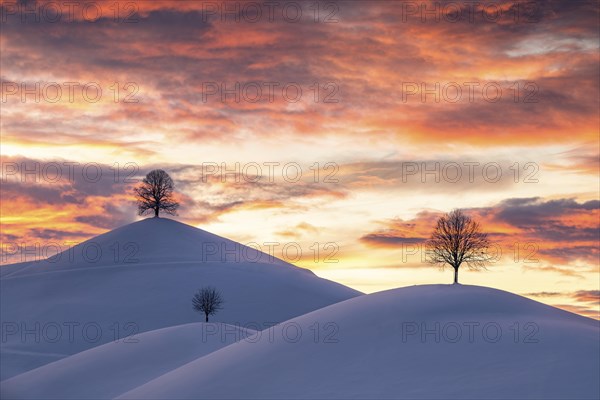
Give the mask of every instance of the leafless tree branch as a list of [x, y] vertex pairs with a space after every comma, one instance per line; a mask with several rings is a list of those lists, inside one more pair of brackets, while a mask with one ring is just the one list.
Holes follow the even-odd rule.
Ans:
[[428, 253], [428, 262], [443, 267], [448, 264], [455, 270], [454, 283], [458, 283], [458, 269], [463, 263], [473, 270], [484, 269], [486, 264], [492, 259], [488, 252], [490, 242], [486, 233], [481, 232], [480, 225], [462, 212], [463, 211], [457, 209], [447, 214], [439, 219], [433, 232], [426, 245]]
[[219, 291], [214, 288], [209, 286], [201, 289], [194, 296], [192, 300], [193, 307], [195, 311], [201, 312], [205, 314], [205, 321], [208, 322], [209, 315], [214, 315], [218, 310], [222, 309], [223, 300], [221, 295]]
[[133, 189], [137, 198], [138, 214], [143, 215], [149, 212], [154, 212], [154, 216], [158, 217], [161, 210], [171, 215], [176, 215], [176, 211], [179, 205], [173, 198], [174, 185], [172, 179], [164, 170], [158, 169], [149, 172], [143, 180], [141, 185]]

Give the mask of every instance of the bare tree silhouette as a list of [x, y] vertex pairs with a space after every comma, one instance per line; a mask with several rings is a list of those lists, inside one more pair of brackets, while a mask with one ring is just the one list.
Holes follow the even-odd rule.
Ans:
[[176, 215], [176, 211], [179, 205], [173, 198], [174, 183], [168, 173], [160, 169], [156, 169], [149, 172], [143, 180], [141, 185], [134, 189], [137, 198], [138, 214], [143, 215], [150, 211], [154, 211], [154, 216], [159, 218], [159, 212], [162, 210], [168, 214], [172, 215]]
[[218, 310], [222, 309], [223, 300], [221, 295], [219, 291], [214, 288], [209, 286], [201, 289], [194, 296], [192, 300], [193, 307], [196, 311], [201, 312], [205, 314], [205, 322], [208, 322], [209, 315], [214, 315]]
[[487, 250], [491, 244], [486, 233], [482, 233], [479, 224], [466, 215], [460, 209], [455, 209], [439, 219], [431, 237], [426, 244], [428, 252], [428, 262], [443, 267], [449, 264], [454, 270], [454, 283], [458, 284], [458, 271], [460, 266], [464, 263], [471, 269], [485, 269], [485, 265], [491, 258]]

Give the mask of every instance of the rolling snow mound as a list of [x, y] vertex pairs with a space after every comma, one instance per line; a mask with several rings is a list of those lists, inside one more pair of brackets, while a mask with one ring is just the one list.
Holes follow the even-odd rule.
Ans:
[[204, 318], [192, 309], [191, 297], [203, 286], [214, 286], [223, 294], [224, 307], [210, 320], [259, 330], [328, 305], [362, 294], [341, 284], [320, 278], [308, 270], [299, 268], [251, 248], [182, 223], [162, 218], [149, 218], [114, 230], [77, 245], [53, 260], [8, 265], [0, 268], [0, 318], [2, 326], [2, 342], [0, 346], [0, 381], [48, 363], [112, 341], [117, 337], [200, 321]]
[[111, 399], [122, 393], [145, 383], [161, 375], [220, 348], [234, 343], [257, 332], [251, 330], [219, 323], [193, 323], [183, 325], [159, 329], [108, 343], [43, 366], [19, 375], [0, 383], [0, 390], [3, 398], [38, 399]]
[[552, 399], [599, 398], [600, 355], [599, 326], [597, 321], [548, 306], [504, 291], [476, 286], [450, 285], [424, 285], [397, 289], [358, 297], [320, 309], [277, 325], [271, 332], [263, 331], [233, 346], [226, 347], [172, 371], [122, 395], [120, 399], [263, 398], [332, 398], [481, 399]]

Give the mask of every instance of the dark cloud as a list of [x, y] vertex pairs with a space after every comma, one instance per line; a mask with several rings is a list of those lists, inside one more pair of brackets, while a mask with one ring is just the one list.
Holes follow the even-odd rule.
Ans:
[[103, 204], [100, 213], [96, 215], [92, 215], [78, 216], [74, 218], [75, 221], [87, 224], [92, 226], [109, 230], [136, 221], [136, 216], [133, 210], [133, 204], [124, 203], [119, 206], [108, 203], [109, 204]]
[[583, 315], [591, 318], [600, 319], [600, 311], [598, 308], [594, 308], [587, 306], [583, 305], [561, 304], [553, 304], [553, 306], [575, 313]]
[[539, 297], [555, 297], [564, 296], [564, 293], [558, 292], [533, 292], [531, 293], [527, 293], [523, 294], [524, 296]]
[[[557, 274], [566, 277], [572, 278], [585, 279], [584, 275], [580, 272], [572, 268], [563, 268], [550, 265], [544, 265], [537, 263], [533, 263], [531, 264], [523, 264], [522, 268], [526, 271], [544, 272], [548, 272]], [[589, 270], [585, 272], [590, 272]]]
[[[54, 133], [57, 139], [72, 141], [78, 138], [121, 142], [135, 123], [134, 132], [147, 127], [158, 127], [188, 140], [219, 140], [247, 123], [249, 116], [259, 121], [249, 135], [262, 138], [284, 130], [300, 135], [313, 134], [376, 135], [384, 132], [397, 134], [399, 139], [421, 141], [424, 135], [484, 145], [491, 141], [535, 144], [541, 136], [563, 142], [565, 128], [593, 123], [597, 107], [598, 65], [588, 47], [597, 43], [598, 3], [593, 1], [524, 3], [515, 1], [492, 2], [504, 10], [500, 18], [491, 22], [482, 5], [475, 5], [475, 19], [463, 18], [453, 23], [446, 19], [421, 21], [421, 15], [407, 13], [406, 2], [375, 1], [371, 2], [336, 1], [338, 23], [314, 23], [312, 11], [305, 7], [301, 23], [269, 22], [265, 16], [257, 23], [237, 23], [203, 18], [201, 2], [159, 2], [137, 2], [136, 23], [122, 23], [107, 15], [92, 23], [80, 19], [72, 22], [21, 22], [20, 15], [10, 15], [3, 25], [3, 80], [34, 80], [52, 70], [77, 81], [99, 80], [104, 81], [126, 80], [138, 82], [144, 105], [114, 109], [98, 118], [129, 122], [108, 128], [91, 118], [75, 124], [76, 117], [63, 118], [65, 128]], [[493, 104], [479, 100], [474, 104], [403, 104], [401, 82], [480, 81], [476, 76], [493, 68], [527, 70], [528, 64], [539, 65], [526, 75], [539, 86], [539, 103], [514, 102], [510, 94]], [[314, 83], [335, 82], [339, 87], [339, 103], [326, 106], [320, 103], [291, 112], [283, 102], [202, 103], [202, 82], [228, 83], [266, 81], [284, 83], [297, 82], [306, 88]], [[33, 123], [13, 115], [2, 118], [12, 139], [30, 140]], [[459, 3], [461, 16], [469, 15], [469, 2], [422, 2], [429, 8]], [[354, 121], [365, 129], [346, 129], [339, 120]], [[522, 78], [501, 79], [505, 87], [524, 82]], [[129, 145], [143, 150], [143, 143], [135, 142]], [[48, 134], [48, 126], [37, 128]]]
[[[557, 247], [549, 249], [536, 249], [536, 252], [543, 256], [553, 259], [562, 260], [572, 260], [583, 259], [591, 261], [600, 259], [600, 250], [597, 245], [589, 245], [583, 246], [575, 244], [569, 245], [568, 244], [563, 246], [557, 245]], [[554, 241], [562, 244], [564, 240], [569, 240], [574, 237], [579, 237], [580, 240], [589, 240], [595, 233], [597, 236], [597, 230], [586, 236], [584, 233], [577, 235], [572, 235], [572, 229], [564, 229], [568, 232], [564, 235], [560, 236], [560, 228], [555, 228], [554, 234], [550, 235], [543, 233], [539, 234], [540, 240]]]
[[[571, 214], [574, 212], [582, 211], [587, 212], [600, 209], [600, 201], [596, 200], [591, 200], [580, 204], [573, 199], [561, 199], [544, 201], [539, 198], [515, 198], [505, 200], [496, 207], [500, 210], [496, 214], [496, 218], [501, 221], [506, 222], [521, 228], [536, 228], [543, 224], [546, 225], [550, 222], [555, 221], [562, 216]], [[585, 235], [598, 234], [598, 230], [593, 229]]]
[[378, 233], [374, 234], [369, 234], [364, 236], [360, 238], [361, 241], [369, 244], [380, 245], [395, 245], [403, 243], [421, 243], [428, 239], [427, 238], [417, 237], [406, 237], [396, 236], [392, 233], [387, 234], [383, 233]]
[[26, 197], [34, 201], [55, 205], [67, 203], [83, 203], [88, 196], [109, 197], [126, 192], [128, 187], [139, 181], [136, 176], [129, 174], [134, 171], [139, 171], [139, 166], [133, 163], [125, 170], [124, 166], [107, 165], [93, 162], [85, 163], [72, 162], [67, 160], [38, 160], [21, 157], [2, 157], [2, 180], [4, 195], [11, 197]]
[[581, 302], [587, 302], [597, 304], [600, 302], [600, 291], [598, 290], [580, 290], [582, 291], [578, 291], [573, 294], [573, 298]]
[[403, 189], [408, 192], [421, 191], [445, 193], [449, 190], [469, 191], [486, 190], [503, 190], [515, 184], [514, 176], [505, 172], [510, 171], [512, 163], [505, 160], [490, 160], [483, 157], [473, 158], [458, 157], [454, 159], [413, 159], [386, 161], [374, 161], [343, 164], [339, 166], [339, 179], [342, 186], [354, 189], [381, 187]]
[[[21, 208], [29, 210], [54, 208], [58, 211], [70, 210], [68, 220], [61, 220], [62, 224], [74, 223], [70, 236], [88, 237], [99, 230], [108, 230], [132, 222], [137, 218], [132, 188], [141, 181], [148, 171], [158, 168], [164, 169], [174, 178], [176, 194], [181, 204], [179, 215], [185, 215], [186, 221], [193, 223], [206, 223], [211, 222], [228, 213], [262, 209], [295, 210], [307, 208], [301, 202], [307, 199], [318, 201], [343, 198], [349, 193], [337, 185], [330, 185], [312, 182], [308, 177], [298, 182], [287, 182], [281, 178], [274, 181], [253, 182], [254, 177], [240, 178], [230, 177], [224, 182], [214, 176], [203, 183], [201, 166], [177, 164], [147, 165], [128, 164], [110, 165], [94, 163], [70, 163], [65, 160], [38, 160], [20, 157], [2, 157], [2, 210], [3, 214], [18, 213]], [[36, 228], [9, 235], [12, 239], [26, 237], [30, 240], [59, 239], [70, 234], [67, 230], [53, 230]], [[33, 171], [32, 175], [24, 172]]]
[[[600, 239], [600, 223], [596, 214], [600, 206], [600, 201], [594, 200], [579, 203], [573, 199], [562, 199], [544, 200], [538, 197], [530, 198], [512, 198], [506, 199], [491, 207], [464, 209], [466, 213], [481, 221], [484, 231], [488, 233], [490, 238], [505, 251], [514, 251], [515, 242], [519, 246], [521, 258], [536, 265], [523, 265], [526, 269], [550, 271], [570, 276], [583, 277], [579, 272], [553, 266], [540, 264], [542, 261], [568, 263], [579, 259], [596, 264], [600, 254], [597, 244]], [[408, 221], [393, 219], [381, 222], [385, 229], [364, 235], [359, 239], [368, 245], [393, 248], [402, 243], [417, 243], [428, 238], [441, 213], [433, 212], [421, 212], [413, 219]], [[508, 225], [512, 233], [505, 232]]]
[[579, 302], [599, 303], [600, 299], [600, 291], [596, 290], [580, 290], [575, 292], [541, 292], [525, 293], [524, 296], [539, 297], [543, 298], [546, 297], [569, 297]]
[[53, 229], [32, 229], [28, 232], [30, 236], [41, 239], [45, 241], [55, 241], [60, 242], [68, 238], [80, 237], [84, 236], [89, 235], [89, 232], [79, 231], [69, 231]]

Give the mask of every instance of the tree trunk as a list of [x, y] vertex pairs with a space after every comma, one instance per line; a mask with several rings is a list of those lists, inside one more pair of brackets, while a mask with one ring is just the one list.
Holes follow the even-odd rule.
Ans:
[[154, 209], [155, 213], [155, 218], [158, 218], [159, 214], [159, 209], [158, 207]]
[[205, 314], [205, 322], [208, 322], [208, 314]]
[[458, 284], [458, 268], [454, 268], [454, 284]]

